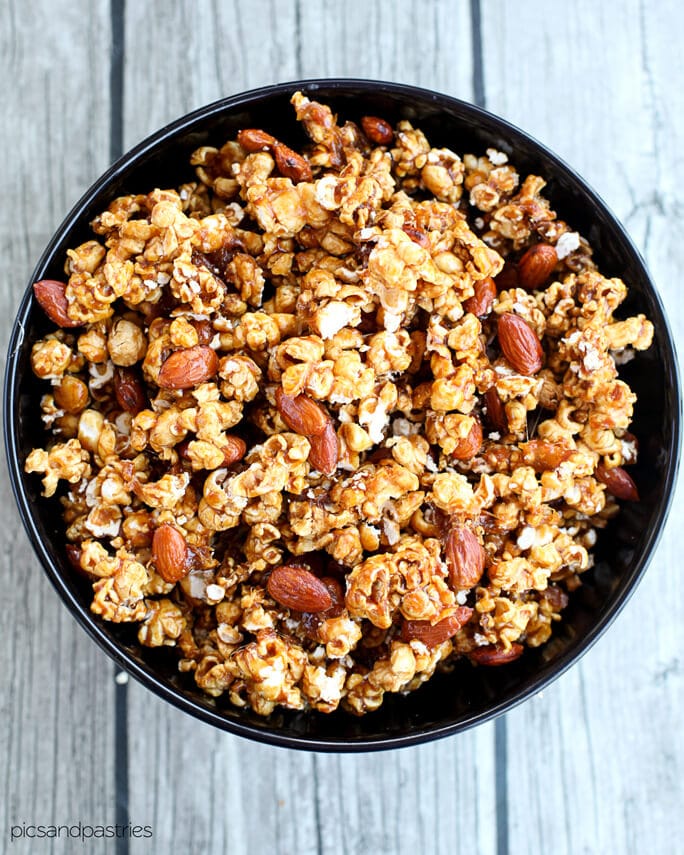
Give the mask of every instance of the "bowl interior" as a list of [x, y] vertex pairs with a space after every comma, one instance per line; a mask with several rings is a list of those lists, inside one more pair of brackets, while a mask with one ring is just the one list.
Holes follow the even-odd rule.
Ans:
[[387, 695], [381, 710], [359, 719], [339, 711], [331, 715], [282, 711], [265, 718], [209, 698], [195, 688], [192, 678], [178, 674], [175, 652], [140, 647], [131, 627], [104, 623], [89, 614], [90, 587], [75, 577], [65, 560], [63, 527], [58, 501], [41, 499], [39, 477], [23, 475], [23, 461], [32, 448], [46, 443], [38, 412], [42, 386], [32, 375], [29, 360], [31, 343], [46, 333], [50, 323], [33, 304], [29, 289], [21, 305], [9, 350], [5, 395], [6, 441], [13, 487], [28, 533], [53, 583], [79, 621], [114, 658], [160, 695], [213, 724], [258, 739], [296, 747], [353, 750], [408, 744], [461, 730], [493, 716], [542, 688], [585, 651], [620, 609], [645, 567], [667, 512], [678, 460], [680, 400], [676, 363], [670, 332], [658, 297], [639, 256], [623, 229], [593, 192], [556, 157], [514, 127], [470, 105], [410, 87], [355, 81], [312, 81], [273, 87], [215, 103], [165, 128], [130, 152], [91, 188], [58, 230], [30, 280], [62, 277], [66, 249], [90, 237], [88, 222], [117, 196], [129, 192], [146, 192], [156, 187], [174, 187], [194, 177], [188, 155], [201, 144], [221, 144], [243, 127], [261, 127], [296, 148], [305, 141], [288, 99], [297, 88], [331, 105], [343, 119], [358, 120], [362, 114], [377, 114], [393, 121], [404, 117], [425, 131], [431, 144], [478, 154], [493, 146], [507, 153], [520, 173], [536, 172], [547, 179], [546, 194], [559, 215], [589, 239], [602, 273], [623, 278], [631, 291], [620, 316], [642, 311], [655, 323], [654, 347], [621, 368], [621, 375], [638, 395], [632, 430], [640, 441], [640, 460], [634, 471], [642, 501], [624, 507], [615, 521], [600, 535], [596, 550], [596, 568], [584, 575], [584, 584], [574, 595], [550, 643], [503, 669], [477, 668], [458, 662], [450, 673], [438, 675], [419, 690], [405, 697]]

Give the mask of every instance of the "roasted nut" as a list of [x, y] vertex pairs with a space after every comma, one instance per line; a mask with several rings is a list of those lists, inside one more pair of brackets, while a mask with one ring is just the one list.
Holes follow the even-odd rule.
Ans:
[[276, 165], [281, 174], [290, 179], [295, 183], [306, 181], [311, 181], [313, 177], [311, 168], [305, 158], [298, 154], [282, 143], [276, 143], [273, 149]]
[[535, 332], [525, 320], [517, 315], [507, 312], [500, 316], [498, 322], [498, 338], [503, 354], [515, 370], [522, 374], [533, 375], [541, 369], [543, 362], [543, 351], [542, 346]]
[[66, 296], [66, 283], [55, 280], [41, 280], [34, 283], [33, 288], [35, 298], [49, 318], [60, 327], [74, 327], [81, 326], [80, 321], [73, 321], [68, 314], [68, 302]]
[[327, 611], [333, 604], [333, 600], [326, 584], [307, 569], [304, 565], [296, 564], [285, 564], [277, 567], [272, 571], [267, 583], [267, 589], [270, 596], [280, 604], [295, 611], [315, 613]]
[[55, 389], [54, 392], [55, 403], [68, 413], [80, 413], [88, 404], [89, 398], [88, 387], [82, 380], [72, 375], [66, 375]]
[[545, 284], [558, 262], [558, 256], [555, 248], [549, 244], [540, 243], [529, 248], [519, 260], [517, 268], [518, 284], [526, 290], [537, 290]]
[[638, 490], [631, 476], [621, 467], [608, 468], [603, 463], [599, 463], [595, 473], [597, 480], [604, 484], [609, 492], [618, 499], [628, 501], [640, 501]]
[[337, 435], [333, 424], [329, 421], [324, 430], [323, 433], [309, 437], [310, 447], [309, 458], [309, 462], [314, 469], [326, 475], [330, 475], [336, 470], [339, 457], [339, 447]]
[[239, 437], [232, 435], [225, 436], [225, 442], [222, 448], [224, 455], [224, 460], [223, 465], [227, 467], [239, 461], [245, 456], [246, 450], [246, 443]]
[[188, 547], [184, 536], [173, 526], [169, 524], [163, 524], [154, 531], [152, 543], [152, 560], [159, 574], [166, 582], [173, 583], [177, 582], [188, 574], [190, 568], [188, 560]]
[[452, 452], [452, 458], [459, 460], [468, 460], [475, 456], [481, 450], [483, 438], [482, 428], [480, 422], [476, 419], [467, 437], [458, 440]]
[[418, 640], [428, 648], [432, 648], [444, 642], [456, 634], [472, 617], [473, 609], [466, 607], [459, 607], [454, 614], [433, 625], [429, 621], [411, 620], [403, 620], [402, 625], [401, 636], [404, 641]]
[[497, 295], [497, 290], [495, 282], [490, 276], [475, 283], [474, 290], [474, 295], [463, 302], [463, 310], [478, 317], [485, 317], [491, 310], [493, 302]]
[[147, 407], [147, 398], [142, 381], [138, 375], [132, 370], [125, 368], [117, 368], [114, 373], [114, 388], [117, 401], [120, 407], [133, 415], [137, 415], [139, 412]]
[[523, 460], [526, 465], [530, 465], [534, 468], [536, 472], [542, 472], [554, 470], [563, 462], [569, 459], [572, 453], [571, 450], [561, 443], [547, 441], [545, 440], [535, 439], [520, 445], [523, 455]]
[[251, 153], [259, 151], [263, 151], [271, 149], [277, 142], [276, 138], [270, 134], [262, 130], [256, 129], [241, 129], [237, 135], [237, 141], [246, 151]]
[[502, 291], [512, 289], [518, 287], [519, 283], [517, 266], [513, 263], [507, 261], [499, 274], [494, 279], [495, 284], [498, 291]]
[[478, 665], [489, 666], [498, 666], [507, 664], [516, 660], [523, 654], [523, 645], [516, 643], [512, 643], [509, 649], [505, 650], [494, 645], [475, 648], [468, 654], [470, 659]]
[[161, 388], [170, 389], [187, 389], [205, 382], [217, 374], [219, 363], [218, 357], [213, 349], [205, 345], [196, 345], [196, 346], [175, 351], [163, 362], [158, 377], [158, 384]]
[[361, 125], [365, 134], [371, 142], [380, 145], [386, 146], [391, 144], [394, 138], [394, 133], [391, 125], [384, 119], [374, 116], [363, 116], [361, 119]]
[[283, 420], [290, 429], [301, 435], [310, 437], [322, 434], [330, 424], [330, 417], [322, 406], [304, 394], [289, 396], [279, 387], [276, 391], [276, 405]]
[[456, 590], [467, 590], [478, 584], [484, 571], [486, 553], [474, 533], [468, 528], [464, 526], [457, 526], [450, 531], [446, 542], [445, 553], [447, 565], [449, 569], [449, 578], [450, 586]]
[[505, 409], [498, 393], [497, 388], [493, 386], [484, 393], [484, 413], [487, 423], [492, 429], [500, 432], [503, 437], [508, 431], [508, 423]]

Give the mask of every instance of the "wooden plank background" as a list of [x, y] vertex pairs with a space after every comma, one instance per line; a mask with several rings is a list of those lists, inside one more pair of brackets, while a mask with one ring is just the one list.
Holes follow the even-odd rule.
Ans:
[[[39, 569], [10, 501], [1, 504], [0, 607], [0, 852], [80, 852], [80, 844], [26, 840], [10, 843], [10, 826], [25, 823], [139, 823], [153, 826], [153, 840], [88, 843], [84, 853], [208, 853], [296, 855], [370, 852], [378, 855], [478, 853], [482, 855], [679, 852], [677, 824], [684, 798], [684, 635], [678, 606], [684, 599], [677, 526], [684, 500], [680, 489], [666, 532], [645, 580], [608, 634], [576, 667], [539, 696], [492, 724], [438, 743], [379, 755], [341, 756], [302, 753], [250, 743], [193, 721], [135, 683], [116, 684], [114, 666], [73, 622]], [[2, 191], [0, 239], [5, 274], [0, 282], [0, 350], [4, 355], [11, 321], [31, 268], [68, 208], [116, 156], [167, 121], [216, 98], [272, 82], [319, 76], [371, 77], [420, 84], [483, 104], [546, 142], [590, 181], [627, 226], [655, 275], [678, 341], [684, 337], [682, 202], [675, 183], [684, 172], [684, 78], [677, 40], [684, 16], [678, 0], [594, 2], [475, 0], [316, 0], [184, 0], [180, 2], [103, 0], [4, 0], [0, 7]], [[0, 490], [9, 490], [3, 463]]]

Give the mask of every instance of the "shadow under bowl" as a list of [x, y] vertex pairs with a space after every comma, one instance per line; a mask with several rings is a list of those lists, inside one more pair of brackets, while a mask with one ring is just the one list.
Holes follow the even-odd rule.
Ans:
[[[4, 394], [5, 443], [12, 486], [25, 528], [46, 572], [74, 617], [118, 664], [154, 692], [186, 712], [227, 731], [264, 742], [294, 748], [329, 751], [364, 751], [406, 746], [453, 734], [493, 718], [543, 689], [585, 653], [621, 610], [644, 572], [661, 533], [674, 488], [680, 447], [680, 389], [673, 341], [658, 294], [640, 256], [622, 226], [585, 182], [554, 154], [511, 124], [468, 103], [415, 87], [364, 80], [310, 80], [277, 85], [226, 98], [187, 115], [147, 138], [113, 165], [83, 196], [55, 233], [31, 277], [15, 321], [9, 347]], [[262, 127], [295, 148], [306, 142], [288, 100], [297, 89], [329, 105], [345, 120], [372, 113], [394, 121], [406, 118], [423, 130], [433, 145], [481, 155], [489, 146], [505, 152], [521, 174], [534, 173], [547, 179], [545, 194], [558, 215], [589, 240], [601, 272], [624, 279], [630, 290], [621, 315], [643, 312], [655, 324], [654, 346], [621, 368], [620, 374], [638, 395], [632, 429], [640, 441], [640, 460], [633, 470], [642, 501], [626, 505], [597, 540], [595, 568], [585, 574], [550, 642], [539, 649], [527, 649], [523, 658], [504, 668], [476, 668], [463, 661], [407, 696], [388, 695], [378, 711], [360, 718], [338, 711], [329, 715], [311, 712], [277, 711], [265, 718], [202, 694], [190, 676], [179, 674], [174, 650], [142, 648], [133, 627], [107, 623], [90, 613], [91, 586], [75, 575], [64, 554], [65, 538], [58, 500], [40, 498], [40, 479], [23, 473], [23, 464], [32, 447], [44, 447], [46, 438], [39, 415], [39, 400], [45, 390], [30, 368], [30, 345], [49, 331], [51, 324], [32, 298], [31, 283], [42, 278], [62, 278], [66, 250], [91, 237], [88, 223], [118, 195], [176, 186], [195, 177], [188, 158], [201, 145], [220, 145], [243, 127]]]

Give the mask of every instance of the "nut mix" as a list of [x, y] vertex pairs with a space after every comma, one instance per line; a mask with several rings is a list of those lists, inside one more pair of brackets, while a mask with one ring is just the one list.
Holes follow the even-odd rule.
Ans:
[[107, 621], [137, 623], [141, 645], [177, 647], [180, 667], [207, 693], [267, 715], [277, 706], [331, 711], [341, 705], [358, 715], [378, 708], [385, 692], [409, 692], [459, 656], [479, 666], [501, 665], [546, 642], [591, 559], [597, 532], [618, 512], [617, 500], [638, 501], [637, 487], [624, 467], [636, 462], [637, 440], [628, 430], [635, 398], [615, 367], [651, 344], [653, 329], [643, 315], [616, 321], [613, 314], [627, 294], [624, 282], [598, 272], [588, 243], [550, 210], [541, 176], [520, 177], [505, 155], [490, 148], [483, 157], [432, 147], [420, 129], [372, 116], [340, 125], [330, 109], [296, 92], [291, 101], [311, 143], [299, 154], [262, 129], [244, 129], [220, 148], [202, 147], [191, 156], [198, 180], [173, 189], [118, 198], [91, 223], [96, 238], [68, 251], [65, 280], [36, 282], [35, 297], [57, 328], [32, 346], [32, 370], [53, 386], [41, 399], [42, 418], [53, 440], [28, 454], [25, 471], [43, 474], [44, 496], [61, 492], [69, 561], [93, 584], [92, 611]]

